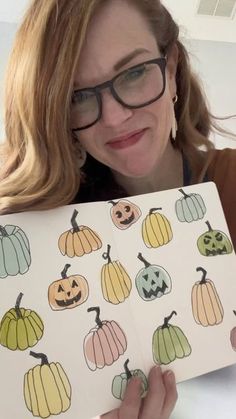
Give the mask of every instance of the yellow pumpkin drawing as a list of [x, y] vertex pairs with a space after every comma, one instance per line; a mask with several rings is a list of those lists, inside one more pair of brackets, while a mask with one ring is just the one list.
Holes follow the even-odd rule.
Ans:
[[148, 248], [156, 248], [160, 246], [164, 245], [168, 243], [173, 239], [173, 235], [170, 223], [166, 217], [166, 216], [157, 211], [163, 210], [161, 208], [154, 208], [149, 211], [149, 213], [144, 220], [142, 224], [142, 234], [143, 240], [145, 244]]

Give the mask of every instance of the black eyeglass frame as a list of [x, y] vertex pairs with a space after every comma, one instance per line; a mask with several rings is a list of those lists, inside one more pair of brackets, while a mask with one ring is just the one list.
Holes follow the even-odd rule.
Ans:
[[[92, 92], [95, 94], [98, 104], [99, 111], [97, 119], [92, 123], [80, 128], [76, 128], [72, 129], [72, 132], [80, 131], [89, 128], [97, 123], [101, 119], [102, 115], [102, 103], [101, 90], [109, 88], [112, 95], [117, 101], [119, 103], [123, 106], [129, 109], [136, 109], [144, 107], [149, 105], [158, 100], [164, 93], [166, 86], [166, 79], [165, 72], [167, 61], [167, 57], [157, 57], [159, 58], [152, 59], [135, 65], [123, 71], [110, 80], [107, 81], [94, 87], [90, 87], [76, 90], [73, 92], [73, 96], [81, 92], [85, 91]], [[163, 88], [159, 95], [151, 100], [140, 105], [128, 105], [124, 102], [122, 100], [117, 93], [114, 87], [114, 84], [117, 78], [121, 76], [131, 70], [143, 65], [152, 63], [157, 64], [161, 71], [163, 79]]]

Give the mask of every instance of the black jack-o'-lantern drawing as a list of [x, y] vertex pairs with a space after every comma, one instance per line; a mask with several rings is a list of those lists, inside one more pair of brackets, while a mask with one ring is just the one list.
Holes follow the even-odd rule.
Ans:
[[125, 199], [122, 199], [117, 202], [112, 201], [108, 201], [113, 205], [110, 212], [111, 216], [111, 218], [115, 226], [123, 230], [128, 228], [133, 224], [139, 219], [141, 215], [141, 211], [138, 206], [137, 206], [133, 203]]

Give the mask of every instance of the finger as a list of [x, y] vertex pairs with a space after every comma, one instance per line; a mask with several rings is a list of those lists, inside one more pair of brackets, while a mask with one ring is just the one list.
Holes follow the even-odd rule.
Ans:
[[124, 399], [120, 407], [119, 412], [118, 418], [121, 419], [138, 419], [139, 415], [139, 412], [141, 404], [141, 399], [142, 383], [140, 378], [136, 377], [134, 377], [129, 381], [124, 397]]
[[146, 397], [143, 402], [142, 410], [141, 419], [153, 419], [153, 418], [157, 419], [162, 418], [161, 414], [165, 399], [166, 391], [162, 376], [162, 372], [160, 366], [156, 366], [151, 369], [149, 374], [148, 381], [148, 391]]
[[178, 397], [176, 385], [175, 376], [173, 372], [171, 371], [166, 371], [163, 375], [163, 380], [166, 391], [166, 394], [164, 403], [162, 411], [163, 419], [168, 419], [176, 404]]
[[118, 409], [114, 409], [116, 410], [111, 411], [96, 418], [93, 419], [119, 419], [119, 413]]

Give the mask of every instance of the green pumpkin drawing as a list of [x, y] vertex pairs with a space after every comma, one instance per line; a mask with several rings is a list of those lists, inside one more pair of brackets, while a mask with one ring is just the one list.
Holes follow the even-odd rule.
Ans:
[[188, 223], [199, 220], [203, 218], [206, 212], [206, 207], [202, 197], [198, 194], [193, 193], [189, 194], [186, 194], [183, 189], [179, 189], [179, 190], [183, 195], [183, 197], [176, 201], [175, 208], [178, 220], [181, 222], [188, 222]]
[[230, 240], [226, 234], [219, 230], [213, 230], [208, 220], [206, 223], [208, 227], [208, 231], [202, 234], [199, 238], [197, 242], [197, 245], [200, 253], [205, 256], [212, 256], [228, 254], [232, 253], [233, 249], [233, 247], [230, 241]]
[[164, 324], [158, 327], [155, 331], [153, 335], [152, 344], [152, 349], [154, 362], [158, 364], [162, 364], [166, 365], [178, 358], [181, 359], [190, 355], [192, 350], [187, 338], [183, 332], [179, 327], [174, 325], [170, 325], [169, 322], [173, 316], [178, 314], [174, 311], [173, 311], [170, 316], [164, 319]]
[[116, 375], [113, 380], [112, 385], [112, 393], [115, 398], [122, 400], [124, 399], [124, 395], [129, 381], [132, 377], [138, 377], [141, 379], [142, 383], [142, 388], [141, 397], [145, 397], [147, 390], [148, 386], [148, 382], [146, 377], [142, 370], [138, 369], [132, 370], [130, 371], [128, 367], [129, 360], [128, 358], [124, 364], [124, 368], [125, 372], [123, 372], [119, 375]]
[[137, 275], [135, 280], [136, 284], [136, 287], [141, 298], [146, 301], [151, 301], [164, 295], [170, 293], [172, 287], [171, 283], [171, 279], [169, 275], [165, 269], [160, 266], [156, 265], [152, 265], [144, 259], [140, 252], [137, 257], [145, 264], [145, 267], [140, 270]]
[[28, 270], [31, 263], [30, 247], [28, 238], [24, 232], [20, 227], [12, 225], [8, 225], [2, 226], [0, 224], [0, 278], [4, 278], [8, 276], [15, 276], [19, 274], [25, 274]]

